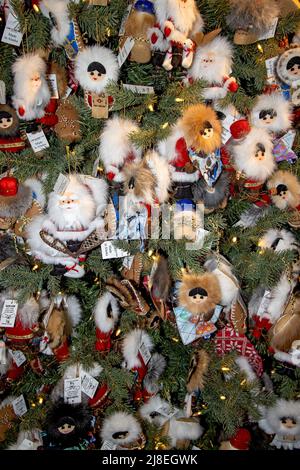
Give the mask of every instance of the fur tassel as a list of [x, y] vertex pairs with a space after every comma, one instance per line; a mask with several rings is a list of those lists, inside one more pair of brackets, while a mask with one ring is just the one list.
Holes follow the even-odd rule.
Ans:
[[248, 382], [252, 382], [256, 380], [257, 380], [257, 376], [255, 373], [248, 360], [245, 356], [240, 356], [235, 359], [235, 361], [236, 363], [240, 369], [245, 375], [247, 379]]
[[291, 104], [279, 93], [273, 93], [270, 95], [265, 94], [258, 97], [254, 106], [251, 112], [251, 120], [253, 127], [262, 128], [272, 132], [285, 132], [292, 126], [291, 117]]
[[115, 412], [109, 416], [104, 419], [100, 435], [103, 442], [106, 441], [119, 445], [123, 445], [132, 443], [136, 441], [140, 436], [142, 432], [142, 428], [135, 416], [126, 412]]
[[168, 191], [170, 188], [171, 183], [169, 170], [168, 166], [165, 161], [157, 152], [153, 151], [149, 151], [145, 156], [145, 160], [149, 168], [155, 179], [154, 193], [159, 203], [163, 203], [167, 201], [169, 197]]
[[184, 308], [193, 315], [203, 315], [203, 320], [207, 321], [211, 318], [214, 309], [221, 299], [221, 292], [218, 279], [214, 274], [206, 273], [202, 275], [198, 274], [184, 274], [179, 288], [178, 295], [178, 302], [180, 306]]
[[287, 250], [299, 249], [299, 245], [296, 240], [295, 236], [290, 232], [284, 229], [278, 230], [280, 229], [269, 229], [259, 241], [258, 243], [260, 248], [267, 249], [272, 249], [276, 252], [279, 252]]
[[[96, 45], [87, 47], [78, 53], [75, 59], [75, 68], [74, 73], [76, 78], [83, 89], [92, 92], [99, 94], [103, 93], [109, 81], [117, 81], [119, 74], [119, 68], [116, 56], [110, 49], [101, 46]], [[102, 75], [101, 80], [95, 81], [91, 78], [87, 68], [93, 63], [101, 64], [105, 70]], [[111, 152], [112, 147], [110, 149]]]
[[208, 353], [204, 350], [198, 350], [193, 356], [191, 361], [190, 366], [189, 374], [187, 380], [187, 390], [190, 394], [199, 390], [203, 390], [205, 383], [205, 375], [208, 369], [210, 359]]
[[251, 30], [255, 34], [259, 34], [264, 32], [264, 30], [271, 26], [274, 19], [279, 16], [279, 6], [272, 0], [230, 0], [230, 5], [231, 9], [229, 14], [226, 19], [227, 24], [229, 28], [235, 31], [237, 29], [248, 29], [251, 24]]
[[215, 257], [211, 256], [207, 260], [204, 265], [207, 270], [217, 276], [219, 283], [221, 291], [221, 299], [220, 304], [226, 307], [230, 308], [233, 302], [237, 299], [239, 291], [239, 283], [236, 277], [233, 275], [230, 263], [228, 263], [226, 259], [222, 257], [217, 261]]
[[9, 217], [18, 218], [25, 214], [30, 207], [32, 203], [32, 191], [25, 185], [21, 183], [19, 186], [18, 191], [16, 196], [7, 197], [5, 196], [0, 196], [0, 217], [2, 218]]
[[159, 258], [157, 263], [157, 267], [152, 278], [152, 290], [155, 297], [165, 301], [167, 300], [171, 286], [171, 280], [169, 268], [167, 259], [163, 255], [159, 255]]
[[108, 186], [107, 182], [103, 179], [90, 178], [86, 178], [85, 180], [85, 184], [89, 189], [93, 197], [94, 201], [96, 205], [96, 215], [101, 215], [106, 207], [107, 206], [108, 196]]
[[139, 329], [135, 329], [125, 335], [122, 346], [124, 359], [126, 363], [126, 368], [131, 369], [137, 367], [141, 367], [141, 362], [138, 356], [139, 352], [139, 349], [141, 342], [144, 342], [150, 352], [153, 348], [153, 344], [151, 339], [149, 335], [143, 330]]
[[143, 385], [147, 392], [153, 394], [158, 392], [159, 388], [158, 381], [165, 369], [166, 365], [166, 360], [161, 354], [155, 353], [151, 357], [151, 358], [147, 366], [148, 368], [147, 373], [143, 380]]
[[42, 183], [36, 178], [29, 178], [24, 181], [24, 186], [26, 186], [30, 188], [34, 196], [34, 197], [41, 207], [42, 208], [44, 208], [46, 202], [46, 198], [43, 187]]
[[178, 448], [178, 441], [185, 440], [191, 441], [200, 439], [200, 438], [204, 431], [197, 418], [191, 418], [187, 419], [182, 411], [180, 416], [179, 414], [175, 417], [171, 418], [169, 428], [168, 436], [171, 441], [171, 446], [177, 448]]
[[112, 330], [115, 326], [118, 320], [120, 313], [118, 303], [114, 296], [110, 292], [106, 292], [99, 298], [96, 304], [94, 312], [96, 327], [100, 329], [102, 332], [107, 333]]
[[73, 295], [66, 297], [66, 304], [68, 317], [71, 324], [74, 329], [77, 325], [78, 325], [82, 318], [82, 309], [79, 300]]
[[278, 209], [284, 210], [290, 208], [296, 209], [295, 208], [300, 205], [300, 183], [298, 179], [295, 175], [288, 171], [280, 170], [275, 172], [273, 176], [267, 181], [267, 186], [271, 194], [272, 201]]
[[223, 172], [220, 176], [213, 188], [209, 188], [206, 183], [204, 179], [200, 179], [193, 185], [192, 190], [195, 201], [199, 202], [203, 202], [205, 209], [217, 209], [229, 195], [229, 178], [227, 173]]

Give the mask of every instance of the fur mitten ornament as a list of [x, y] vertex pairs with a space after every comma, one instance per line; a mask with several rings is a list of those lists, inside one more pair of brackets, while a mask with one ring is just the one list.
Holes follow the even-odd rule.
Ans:
[[159, 56], [159, 62], [168, 72], [175, 67], [181, 66], [187, 69], [192, 65], [195, 49], [198, 42], [202, 37], [201, 32], [204, 25], [203, 20], [198, 10], [195, 0], [157, 0], [154, 5], [155, 9], [157, 23], [153, 28], [149, 28], [148, 33], [152, 48]]
[[104, 419], [100, 432], [100, 436], [102, 440], [102, 446], [109, 446], [110, 449], [123, 450], [140, 450], [144, 448], [146, 440], [139, 422], [135, 416], [126, 412], [116, 412]]
[[105, 92], [106, 87], [110, 81], [117, 81], [119, 74], [119, 66], [115, 54], [109, 49], [101, 46], [95, 45], [93, 46], [89, 46], [79, 52], [75, 59], [75, 76], [85, 93], [85, 102], [88, 107], [92, 108], [92, 116], [95, 118], [108, 118], [108, 111], [113, 102], [112, 97], [107, 96]]
[[13, 108], [9, 106], [4, 104], [0, 104], [0, 151], [5, 152], [19, 152], [25, 148], [25, 139], [20, 136], [19, 129], [19, 119], [16, 112]]
[[68, 175], [65, 186], [60, 192], [53, 191], [49, 196], [46, 215], [36, 218], [28, 227], [28, 242], [33, 256], [47, 264], [54, 264], [56, 268], [54, 272], [59, 275], [78, 278], [83, 276], [85, 272], [82, 263], [86, 258], [86, 253], [100, 244], [104, 236], [103, 231], [104, 224], [102, 215], [106, 206], [107, 196], [107, 186], [104, 180], [86, 177], [83, 181], [78, 175]]
[[234, 39], [234, 43], [238, 45], [245, 45], [252, 44], [259, 40], [259, 38], [267, 29], [271, 27], [275, 20], [279, 15], [279, 8], [276, 2], [272, 0], [230, 0], [230, 12], [226, 19], [228, 27], [235, 32]]
[[19, 118], [28, 121], [35, 119], [43, 118], [45, 114], [45, 109], [50, 101], [51, 96], [48, 84], [46, 80], [46, 62], [37, 54], [30, 53], [17, 58], [12, 68], [14, 76], [14, 93], [12, 99], [13, 105], [17, 112]]
[[203, 96], [205, 100], [216, 100], [224, 98], [228, 92], [236, 92], [238, 88], [238, 85], [235, 78], [231, 76], [231, 72], [233, 57], [233, 49], [231, 44], [225, 37], [217, 36], [211, 40], [203, 41], [198, 45], [193, 63], [188, 73], [189, 81], [190, 82], [197, 80], [205, 80], [210, 85], [203, 90]]
[[278, 76], [280, 80], [291, 88], [291, 100], [294, 106], [300, 106], [300, 46], [294, 45], [289, 49], [284, 52], [284, 53], [280, 55], [276, 65], [276, 71]]
[[268, 408], [263, 409], [263, 418], [258, 423], [260, 428], [268, 434], [275, 435], [270, 445], [274, 446], [278, 449], [291, 450], [296, 449], [300, 449], [300, 401], [278, 399], [275, 405]]
[[96, 328], [96, 339], [95, 348], [97, 351], [104, 352], [111, 350], [111, 336], [116, 325], [120, 314], [119, 309], [118, 303], [114, 296], [109, 292], [105, 292], [98, 300], [95, 307], [94, 313]]

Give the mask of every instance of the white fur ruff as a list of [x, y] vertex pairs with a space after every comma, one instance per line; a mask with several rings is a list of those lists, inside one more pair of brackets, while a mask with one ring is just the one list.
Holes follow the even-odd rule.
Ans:
[[[269, 434], [273, 434], [278, 433], [291, 436], [300, 434], [300, 401], [295, 401], [289, 400], [279, 399], [274, 406], [268, 408], [264, 410], [264, 418], [258, 422], [260, 428]], [[296, 419], [297, 423], [297, 426], [291, 429], [284, 427], [279, 419], [283, 417], [290, 417]]]
[[[23, 327], [29, 328], [36, 324], [40, 313], [39, 305], [35, 298], [31, 296], [22, 304], [18, 303], [17, 317], [22, 323]], [[10, 289], [6, 289], [0, 293], [0, 311], [1, 313], [5, 300], [17, 300], [19, 292], [15, 290]]]
[[[96, 327], [100, 329], [102, 332], [106, 333], [112, 330], [116, 324], [118, 320], [120, 313], [118, 303], [114, 296], [110, 292], [106, 292], [99, 298], [96, 304], [94, 311], [94, 315]], [[107, 316], [107, 309], [110, 304], [111, 308], [111, 313], [112, 317]]]
[[157, 198], [159, 203], [166, 202], [169, 196], [168, 191], [169, 187], [170, 189], [171, 181], [170, 176], [169, 167], [165, 159], [160, 156], [157, 152], [151, 150], [145, 157], [149, 168], [156, 179], [155, 194]]
[[[132, 443], [136, 441], [139, 437], [142, 432], [141, 426], [135, 416], [126, 412], [115, 412], [104, 420], [102, 428], [100, 434], [102, 441], [108, 441], [120, 445], [124, 445]], [[128, 433], [125, 437], [115, 438], [114, 439], [113, 434], [119, 432], [126, 432]]]
[[141, 362], [138, 356], [139, 352], [139, 348], [142, 341], [150, 351], [153, 349], [153, 344], [151, 339], [149, 335], [143, 330], [139, 329], [135, 329], [127, 334], [126, 335], [123, 341], [123, 354], [127, 369], [131, 369], [137, 367], [141, 367]]
[[71, 2], [68, 0], [43, 0], [40, 4], [41, 11], [45, 16], [49, 16], [49, 12], [54, 16], [57, 26], [53, 26], [51, 32], [51, 36], [53, 41], [55, 45], [62, 46], [70, 30], [70, 21], [69, 17], [68, 4]]
[[[283, 132], [288, 130], [291, 126], [291, 104], [279, 93], [273, 93], [270, 95], [263, 95], [259, 96], [251, 112], [251, 121], [254, 126], [260, 128], [265, 129], [271, 132]], [[259, 118], [259, 113], [264, 110], [272, 110], [276, 111], [277, 115], [270, 124], [266, 124], [264, 120]]]

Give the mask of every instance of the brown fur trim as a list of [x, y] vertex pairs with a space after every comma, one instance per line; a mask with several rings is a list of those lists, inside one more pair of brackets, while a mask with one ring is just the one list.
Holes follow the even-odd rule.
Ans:
[[152, 279], [152, 289], [154, 296], [164, 301], [167, 300], [171, 285], [171, 281], [169, 269], [167, 260], [163, 255], [159, 255], [158, 263]]
[[62, 98], [65, 96], [67, 90], [68, 84], [67, 76], [65, 68], [61, 67], [60, 65], [55, 62], [51, 62], [48, 69], [47, 73], [56, 75], [58, 89], [59, 97]]
[[7, 129], [0, 128], [0, 136], [3, 137], [10, 137], [14, 136], [18, 133], [19, 127], [19, 119], [14, 109], [11, 107], [5, 104], [0, 104], [0, 112], [5, 112], [9, 113], [13, 120], [13, 122], [11, 126]]
[[147, 164], [143, 159], [140, 163], [133, 163], [125, 166], [124, 171], [125, 177], [124, 188], [126, 193], [130, 192], [129, 186], [131, 178], [135, 179], [134, 180], [134, 187], [133, 192], [136, 198], [141, 199], [146, 202], [151, 204], [155, 197], [154, 190], [156, 181], [154, 176]]
[[270, 346], [276, 350], [286, 352], [290, 350], [293, 341], [300, 339], [300, 297], [296, 297], [292, 296], [291, 299], [286, 308], [283, 315], [282, 315], [269, 331]]
[[[221, 137], [222, 127], [220, 121], [219, 121], [215, 112], [211, 107], [200, 104], [189, 106], [186, 110], [185, 110], [179, 124], [183, 130], [185, 138], [189, 147], [193, 147], [198, 152], [202, 151], [205, 153], [211, 153], [221, 146]], [[213, 130], [213, 135], [209, 138], [205, 138], [200, 134], [206, 127], [208, 122], [211, 125]]]
[[207, 372], [210, 359], [208, 353], [204, 350], [196, 351], [192, 358], [190, 365], [190, 369], [187, 381], [187, 389], [188, 393], [195, 392], [204, 388], [205, 382], [205, 375]]
[[71, 334], [72, 328], [67, 314], [63, 308], [54, 308], [50, 316], [47, 326], [46, 330], [50, 338], [49, 345], [51, 349], [55, 349], [59, 347], [67, 338]]
[[[203, 320], [207, 321], [211, 318], [214, 309], [221, 299], [221, 291], [217, 277], [214, 274], [206, 273], [202, 275], [196, 274], [187, 274], [183, 276], [182, 282], [179, 288], [179, 296], [178, 294], [179, 305], [194, 315], [203, 315]], [[202, 302], [197, 304], [192, 301], [189, 292], [195, 288], [201, 288], [207, 290], [208, 295]]]
[[267, 184], [269, 190], [270, 190], [273, 203], [280, 208], [280, 196], [276, 192], [276, 188], [281, 184], [286, 186], [289, 193], [288, 200], [288, 206], [292, 208], [296, 208], [300, 203], [300, 183], [297, 177], [293, 174], [288, 171], [280, 170], [276, 172], [269, 180]]

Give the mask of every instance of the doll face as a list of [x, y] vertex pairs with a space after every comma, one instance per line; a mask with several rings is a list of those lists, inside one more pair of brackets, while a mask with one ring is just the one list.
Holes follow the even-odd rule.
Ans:
[[191, 289], [189, 292], [189, 297], [191, 302], [197, 305], [201, 304], [204, 300], [205, 301], [208, 296], [208, 294], [206, 290], [200, 287], [198, 287]]
[[201, 67], [202, 69], [206, 69], [210, 68], [211, 65], [214, 64], [215, 60], [215, 57], [213, 53], [207, 53], [206, 55], [205, 53], [201, 59]]
[[59, 205], [61, 209], [65, 211], [65, 210], [69, 211], [70, 210], [78, 210], [80, 203], [79, 198], [73, 193], [69, 192], [65, 192], [61, 197], [59, 201]]
[[7, 129], [11, 127], [13, 123], [13, 118], [8, 113], [4, 113], [6, 114], [2, 116], [0, 113], [0, 129]]
[[287, 200], [288, 198], [288, 190], [287, 186], [283, 184], [279, 184], [276, 188], [276, 195], [279, 197], [283, 200]]
[[67, 435], [73, 433], [75, 429], [75, 423], [73, 419], [71, 418], [66, 418], [65, 421], [62, 419], [57, 429], [60, 434]]
[[99, 82], [103, 80], [105, 78], [106, 74], [106, 70], [104, 66], [101, 63], [97, 62], [92, 62], [88, 67], [87, 71], [91, 80], [94, 82]]
[[281, 427], [284, 429], [290, 430], [296, 427], [297, 425], [297, 421], [295, 418], [291, 417], [282, 417], [281, 419], [280, 417]]
[[127, 436], [128, 438], [129, 432], [127, 431], [121, 431], [113, 433], [112, 438], [116, 440], [121, 440], [126, 439]]
[[207, 121], [205, 121], [203, 127], [200, 131], [201, 136], [205, 139], [208, 140], [213, 137], [214, 131], [212, 125]]
[[31, 78], [31, 84], [33, 88], [34, 89], [38, 89], [41, 85], [41, 76], [38, 73], [34, 74]]
[[287, 64], [287, 71], [290, 76], [294, 78], [294, 79], [298, 77], [300, 78], [300, 57], [297, 56], [290, 59]]
[[255, 158], [259, 161], [263, 161], [265, 158], [265, 148], [263, 144], [259, 143], [256, 145]]
[[277, 112], [273, 109], [268, 109], [266, 110], [262, 110], [259, 114], [259, 119], [261, 123], [267, 126], [273, 123], [275, 118], [277, 117]]

